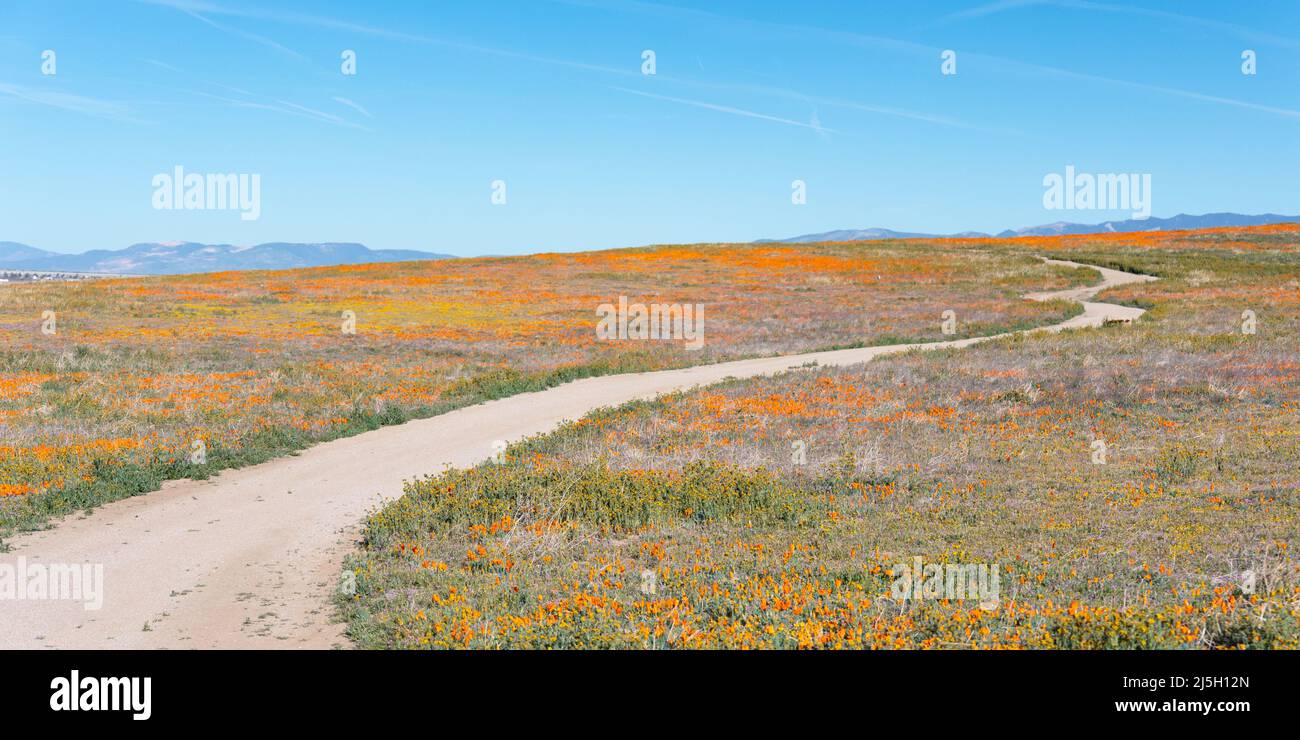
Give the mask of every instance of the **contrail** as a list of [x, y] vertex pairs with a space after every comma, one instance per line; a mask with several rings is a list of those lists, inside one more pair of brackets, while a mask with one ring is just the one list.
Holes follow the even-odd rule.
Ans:
[[833, 129], [827, 128], [817, 123], [805, 122], [773, 116], [743, 109], [706, 102], [651, 93], [611, 85], [612, 89], [644, 97], [672, 102], [740, 116], [780, 123], [809, 129], [819, 132], [839, 133]]

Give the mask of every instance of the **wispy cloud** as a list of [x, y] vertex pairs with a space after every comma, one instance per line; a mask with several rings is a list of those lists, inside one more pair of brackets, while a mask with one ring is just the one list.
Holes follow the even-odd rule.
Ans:
[[237, 87], [221, 83], [209, 83], [231, 92], [248, 97], [253, 97], [255, 94], [242, 88]]
[[[552, 0], [564, 4], [605, 9], [711, 21], [729, 29], [756, 29], [804, 35], [856, 45], [903, 50], [930, 55], [941, 53], [939, 48], [900, 39], [804, 25], [751, 20], [746, 18], [635, 0]], [[1187, 90], [1082, 73], [985, 54], [962, 52], [968, 58], [982, 59], [1025, 71], [1055, 75], [1185, 98], [1213, 104], [1229, 106], [1293, 118], [1300, 116], [1300, 111]], [[1171, 12], [1094, 2], [1090, 0], [1000, 0], [954, 14], [985, 15], [1033, 5], [1047, 4], [1109, 12], [1123, 12], [1150, 16], [1214, 27], [1239, 34], [1268, 39], [1279, 44], [1294, 45], [1294, 40], [1267, 34], [1232, 24], [1202, 19]], [[814, 102], [833, 105], [829, 100], [810, 98]], [[890, 109], [877, 109], [883, 113]]]
[[551, 0], [561, 4], [613, 11], [643, 14], [694, 23], [709, 22], [732, 31], [741, 31], [771, 36], [804, 37], [832, 39], [858, 46], [931, 53], [932, 49], [926, 45], [901, 39], [858, 32], [824, 28], [795, 23], [766, 21], [711, 11], [633, 0]]
[[332, 100], [349, 107], [357, 111], [368, 118], [373, 118], [372, 114], [369, 111], [359, 104], [347, 98], [339, 96], [333, 96]]
[[166, 7], [189, 12], [221, 12], [221, 8], [215, 4], [201, 0], [135, 0], [139, 3]]
[[748, 110], [702, 101], [657, 94], [611, 85], [611, 89], [631, 94], [725, 113], [733, 115], [757, 119], [799, 127], [811, 129], [820, 133], [839, 133], [834, 130], [821, 126], [814, 116], [810, 122], [801, 121], [773, 116]]
[[[270, 111], [343, 127], [367, 131], [372, 129], [335, 114], [295, 102], [252, 92], [242, 88], [218, 82], [202, 80], [191, 80], [195, 83], [222, 90], [230, 94], [217, 94], [190, 87], [181, 87], [142, 80], [130, 80], [125, 83], [204, 99], [237, 108]], [[359, 105], [353, 104], [354, 109], [369, 117], [369, 113]], [[157, 104], [171, 106], [176, 105], [177, 101], [166, 101]]]
[[305, 56], [267, 37], [218, 23], [203, 15], [192, 11], [184, 11], [190, 16], [220, 31], [253, 41], [300, 60], [306, 60]]
[[347, 120], [339, 116], [288, 101], [276, 100], [269, 102], [236, 99], [204, 92], [192, 91], [193, 94], [219, 101], [234, 107], [271, 111], [305, 118], [338, 126], [366, 131], [372, 131], [368, 127]]
[[129, 106], [121, 102], [109, 101], [73, 94], [43, 90], [0, 82], [0, 94], [7, 95], [28, 102], [106, 119], [135, 123], [148, 123], [136, 117]]
[[640, 76], [638, 69], [618, 68], [532, 54], [506, 49], [469, 43], [448, 39], [382, 28], [316, 15], [293, 12], [242, 9], [193, 0], [136, 0], [143, 3], [169, 7], [188, 12], [201, 12], [206, 15], [240, 17], [344, 31], [384, 38], [447, 48], [543, 64], [628, 76]]
[[166, 70], [176, 72], [181, 72], [181, 70], [174, 66], [165, 62], [159, 60], [148, 58], [143, 58], [138, 61]]
[[[530, 62], [636, 78], [642, 77], [637, 69], [604, 66], [368, 26], [321, 16], [291, 12], [237, 9], [203, 0], [136, 0], [141, 2], [211, 15], [224, 15], [321, 27], [438, 46]], [[890, 37], [804, 25], [755, 20], [715, 12], [635, 0], [553, 0], [563, 4], [721, 24], [728, 28], [825, 39], [853, 45], [935, 55], [942, 51], [938, 47]], [[1051, 74], [1283, 116], [1296, 118], [1298, 111], [1191, 91], [1082, 73], [966, 51], [968, 58], [983, 59], [1031, 72]], [[661, 76], [661, 80], [696, 86], [741, 89], [788, 98], [797, 97], [813, 104], [846, 108], [980, 131], [999, 131], [928, 113], [833, 98], [815, 97], [780, 88], [675, 80]], [[1031, 5], [1049, 4], [1110, 12], [1124, 12], [1170, 18], [1223, 28], [1241, 34], [1258, 32], [1230, 24], [1193, 18], [1182, 14], [1079, 0], [999, 0], [945, 17], [988, 15]], [[1287, 38], [1272, 37], [1278, 43], [1291, 43]], [[634, 94], [654, 95], [628, 89]], [[687, 104], [713, 105], [696, 101]], [[794, 122], [804, 127], [811, 124]]]
[[219, 31], [252, 41], [300, 60], [307, 59], [303, 55], [267, 37], [223, 24], [209, 18], [206, 14], [220, 14], [237, 15], [228, 12], [223, 7], [211, 3], [192, 0], [137, 0], [146, 4], [170, 8], [181, 12]]
[[1025, 63], [1015, 62], [1019, 67], [1033, 72], [1070, 78], [1079, 80], [1124, 87], [1194, 100], [1258, 111], [1293, 118], [1300, 118], [1300, 110], [1271, 106], [1230, 98], [1163, 86], [1104, 77], [1041, 65], [1030, 65]]
[[[139, 0], [145, 2], [188, 9], [198, 7], [210, 14], [257, 18], [367, 34], [391, 39], [446, 47], [481, 54], [627, 77], [642, 77], [638, 68], [619, 68], [550, 57], [494, 47], [467, 43], [363, 25], [320, 16], [259, 10], [250, 11], [190, 0]], [[933, 124], [982, 131], [1004, 132], [962, 122], [951, 118], [899, 108], [831, 98], [819, 98], [780, 88], [712, 83], [660, 76], [661, 81], [700, 87], [720, 88], [801, 100], [806, 102], [922, 121]], [[729, 18], [712, 12], [648, 3], [612, 3], [611, 9], [628, 10], [724, 20]], [[883, 37], [844, 33], [840, 39], [860, 44], [872, 44], [934, 51], [925, 46]], [[808, 27], [776, 25], [777, 28], [802, 32], [822, 32]], [[593, 3], [578, 2], [573, 4], [588, 5]]]
[[365, 127], [352, 123], [337, 115], [325, 112], [288, 101], [278, 100], [277, 103], [290, 109], [336, 124], [355, 127], [364, 129]]
[[1038, 5], [1048, 5], [1059, 8], [1145, 17], [1206, 28], [1229, 34], [1246, 40], [1300, 49], [1300, 39], [1286, 37], [1233, 23], [1200, 17], [1174, 11], [1111, 3], [1096, 2], [1092, 0], [1000, 0], [949, 14], [939, 19], [940, 24], [986, 16]]
[[668, 77], [661, 77], [663, 81], [694, 87], [724, 90], [797, 100], [816, 106], [834, 107], [924, 122], [937, 125], [999, 134], [1022, 135], [1021, 132], [981, 126], [944, 116], [908, 109], [867, 103], [846, 99], [813, 95], [794, 90], [773, 86], [707, 82]]
[[978, 18], [1024, 7], [1047, 4], [1051, 0], [997, 0], [996, 2], [992, 2], [947, 14], [937, 19], [936, 24], [945, 24]]

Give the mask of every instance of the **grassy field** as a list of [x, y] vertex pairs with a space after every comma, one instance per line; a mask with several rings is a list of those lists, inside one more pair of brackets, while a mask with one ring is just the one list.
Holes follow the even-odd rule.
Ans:
[[[891, 356], [851, 368], [807, 370], [731, 383], [602, 412], [509, 449], [505, 462], [429, 477], [368, 519], [363, 544], [350, 562], [360, 590], [339, 602], [357, 645], [378, 648], [579, 647], [660, 648], [1300, 648], [1300, 471], [1300, 226], [1236, 230], [905, 244], [904, 249], [988, 250], [1004, 256], [1043, 254], [1156, 275], [1161, 280], [1110, 290], [1098, 299], [1149, 308], [1135, 325], [1006, 339], [959, 350]], [[930, 576], [983, 567], [964, 592]], [[917, 570], [920, 590], [901, 578]]]
[[[156, 488], [166, 479], [206, 476], [219, 469], [258, 462], [317, 442], [587, 375], [663, 368], [806, 350], [942, 338], [942, 312], [955, 311], [959, 337], [1056, 322], [1079, 310], [1070, 304], [1019, 301], [1020, 293], [1089, 283], [1095, 272], [1047, 267], [1026, 254], [968, 245], [890, 244], [799, 246], [769, 244], [673, 246], [571, 254], [5, 286], [0, 291], [0, 534], [43, 526], [51, 517]], [[622, 296], [634, 302], [701, 304], [706, 308], [703, 347], [692, 352], [682, 341], [598, 341], [596, 308]]]

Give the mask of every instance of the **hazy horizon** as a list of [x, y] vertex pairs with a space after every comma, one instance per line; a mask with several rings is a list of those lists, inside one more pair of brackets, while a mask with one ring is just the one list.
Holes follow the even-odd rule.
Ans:
[[[378, 248], [364, 242], [342, 242], [338, 240], [311, 242], [280, 240], [273, 242], [238, 243], [224, 242], [202, 242], [190, 239], [156, 240], [138, 240], [118, 246], [91, 247], [83, 250], [46, 251], [70, 255], [99, 250], [117, 251], [141, 244], [153, 244], [170, 247], [186, 244], [201, 244], [207, 246], [228, 246], [244, 248], [280, 243], [291, 244], [359, 244], [374, 251], [419, 251], [442, 257], [464, 258], [508, 256], [525, 256], [556, 252], [597, 251], [651, 247], [669, 244], [712, 243], [735, 243], [776, 242], [806, 235], [802, 234], [784, 234], [778, 236], [766, 237], [750, 240], [719, 240], [712, 242], [655, 242], [603, 245], [588, 245], [562, 249], [512, 252], [508, 254], [485, 253], [481, 254], [463, 254], [397, 247]], [[881, 229], [903, 233], [914, 233], [907, 230], [878, 225], [832, 227], [808, 234], [820, 234], [837, 231]], [[1013, 226], [982, 232], [989, 236], [997, 236], [1000, 232], [1035, 226], [1043, 226], [1064, 221]], [[976, 230], [964, 229], [945, 233], [927, 232], [922, 229], [918, 232], [940, 236], [961, 233], [977, 233]], [[1181, 215], [1201, 216], [1206, 214], [1155, 214], [1152, 219], [1166, 219]], [[0, 242], [20, 243], [33, 248], [46, 249], [40, 245], [0, 238]], [[1233, 214], [1251, 216], [1261, 216], [1265, 213]], [[1300, 217], [1293, 214], [1277, 213], [1271, 215]], [[1091, 222], [1070, 222], [1091, 225]]]

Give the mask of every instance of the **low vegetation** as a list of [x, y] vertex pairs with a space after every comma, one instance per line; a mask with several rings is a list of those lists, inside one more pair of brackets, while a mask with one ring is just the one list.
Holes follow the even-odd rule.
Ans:
[[[955, 310], [959, 337], [1060, 321], [1078, 307], [1020, 301], [1019, 293], [1087, 283], [1094, 273], [1046, 266], [1027, 255], [995, 250], [896, 244], [793, 246], [769, 244], [660, 247], [588, 253], [4, 286], [0, 288], [0, 534], [42, 526], [50, 517], [156, 488], [163, 479], [206, 476], [223, 468], [262, 461], [321, 441], [589, 375], [645, 370], [831, 347], [941, 338], [942, 313]], [[633, 302], [704, 305], [704, 346], [695, 352], [675, 341], [598, 341], [597, 308], [622, 296]]]
[[[944, 243], [937, 246], [1039, 253], [1156, 275], [1161, 280], [1113, 289], [1099, 298], [1149, 308], [1135, 324], [1003, 339], [966, 349], [892, 356], [845, 369], [815, 368], [716, 386], [605, 411], [510, 448], [504, 461], [426, 478], [368, 519], [362, 546], [349, 563], [358, 589], [339, 598], [352, 637], [359, 646], [385, 648], [551, 648], [1300, 648], [1300, 562], [1294, 556], [1300, 524], [1300, 360], [1300, 227], [1282, 226], [1241, 230]], [[997, 568], [992, 594], [910, 592], [898, 586], [902, 568], [919, 558], [925, 564]]]

